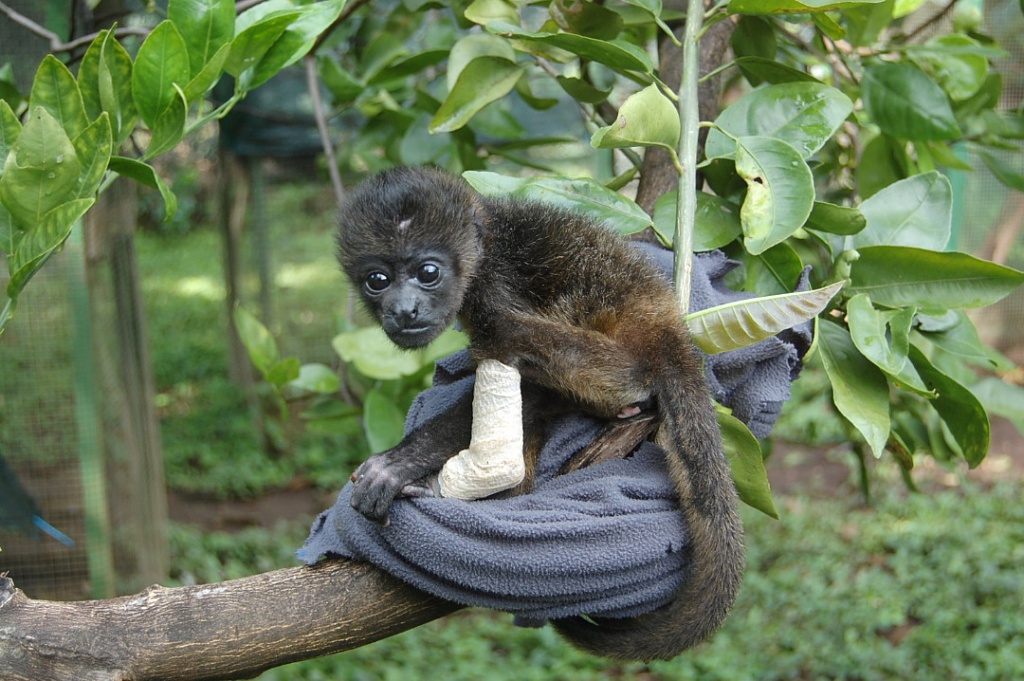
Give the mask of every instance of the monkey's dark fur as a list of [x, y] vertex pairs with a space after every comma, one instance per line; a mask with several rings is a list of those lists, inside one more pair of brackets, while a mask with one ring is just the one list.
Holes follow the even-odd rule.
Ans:
[[[602, 418], [614, 419], [630, 406], [655, 404], [661, 421], [658, 434], [690, 533], [688, 575], [670, 604], [637, 618], [588, 620], [578, 616], [553, 623], [574, 644], [595, 654], [628, 659], [668, 659], [711, 636], [727, 615], [740, 585], [744, 559], [742, 527], [736, 512], [736, 495], [701, 366], [666, 280], [633, 248], [606, 229], [577, 214], [534, 203], [481, 197], [459, 178], [435, 170], [399, 168], [373, 176], [350, 195], [341, 211], [339, 243], [342, 266], [389, 337], [404, 349], [427, 345], [458, 317], [470, 337], [475, 359], [493, 358], [518, 368], [522, 376], [528, 471], [542, 436], [543, 416], [555, 403], [568, 404]], [[469, 396], [447, 413], [413, 433], [393, 449], [371, 457], [354, 474], [353, 506], [369, 518], [386, 522], [389, 505], [398, 494], [425, 494], [422, 480], [437, 473], [447, 459], [468, 446], [471, 416]], [[528, 491], [531, 475], [519, 491]]]

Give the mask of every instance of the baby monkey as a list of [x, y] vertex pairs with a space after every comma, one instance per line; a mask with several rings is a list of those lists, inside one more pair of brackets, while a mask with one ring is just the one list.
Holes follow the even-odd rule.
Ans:
[[[471, 353], [477, 361], [495, 360], [519, 370], [523, 383], [527, 478], [518, 491], [529, 491], [534, 453], [544, 434], [536, 428], [548, 406], [557, 402], [604, 419], [624, 418], [653, 405], [659, 416], [657, 443], [662, 446], [690, 535], [687, 579], [669, 604], [643, 616], [621, 619], [572, 617], [552, 623], [571, 643], [596, 654], [626, 659], [667, 659], [708, 638], [726, 617], [740, 586], [744, 560], [742, 525], [736, 511], [737, 497], [699, 356], [690, 339], [668, 282], [644, 256], [608, 229], [576, 213], [533, 202], [483, 197], [456, 176], [427, 168], [396, 168], [371, 177], [347, 197], [340, 215], [339, 249], [342, 267], [389, 338], [401, 348], [422, 348], [458, 319], [469, 336]], [[408, 436], [394, 449], [372, 456], [353, 473], [352, 505], [367, 518], [383, 522], [396, 495], [421, 493], [424, 479], [437, 475], [448, 459], [470, 444], [471, 396]]]

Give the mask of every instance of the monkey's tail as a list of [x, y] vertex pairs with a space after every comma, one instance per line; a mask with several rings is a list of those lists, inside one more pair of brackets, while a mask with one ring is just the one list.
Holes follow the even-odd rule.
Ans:
[[658, 439], [667, 454], [667, 464], [680, 498], [680, 506], [688, 526], [690, 559], [686, 581], [669, 604], [642, 616], [621, 619], [573, 617], [555, 621], [554, 626], [575, 645], [597, 655], [625, 659], [669, 659], [710, 637], [728, 614], [740, 586], [744, 563], [743, 530], [736, 510], [737, 498], [729, 467], [722, 450], [720, 432], [711, 400], [698, 397], [709, 394], [701, 372], [686, 369], [687, 361], [662, 372], [657, 396], [663, 420]]

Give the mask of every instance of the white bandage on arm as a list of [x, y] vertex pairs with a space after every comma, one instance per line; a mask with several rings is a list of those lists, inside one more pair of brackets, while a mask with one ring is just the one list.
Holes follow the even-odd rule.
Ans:
[[477, 369], [473, 400], [473, 415], [470, 447], [447, 461], [438, 477], [441, 496], [468, 500], [479, 499], [515, 486], [525, 478], [525, 464], [523, 456], [523, 442], [522, 401], [519, 372], [515, 369], [495, 360], [482, 360]]

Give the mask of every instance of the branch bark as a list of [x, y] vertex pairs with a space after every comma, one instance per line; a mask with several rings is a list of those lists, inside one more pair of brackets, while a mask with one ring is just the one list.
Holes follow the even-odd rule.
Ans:
[[176, 679], [182, 681], [251, 678], [274, 666], [359, 647], [449, 614], [462, 606], [429, 596], [364, 563], [338, 559], [312, 567], [288, 568], [216, 584], [170, 588], [155, 586], [133, 596], [98, 601], [54, 602], [30, 600], [6, 578], [0, 578], [0, 668], [4, 681], [135, 681]]

